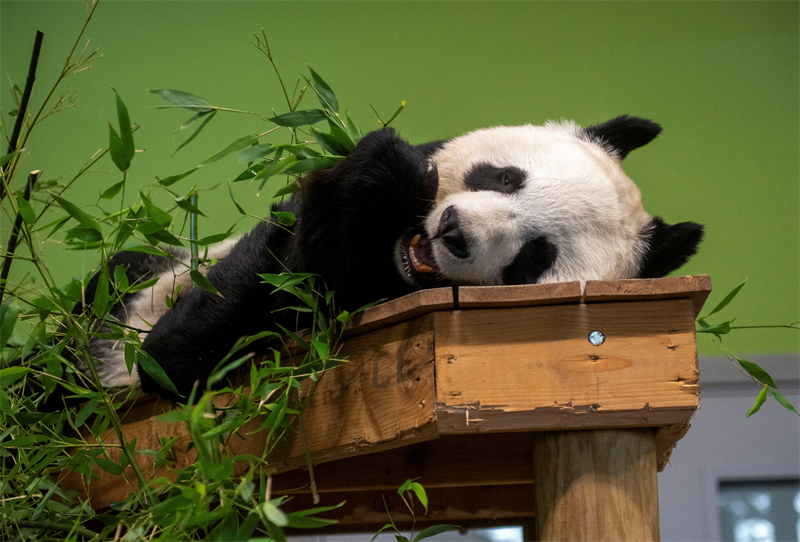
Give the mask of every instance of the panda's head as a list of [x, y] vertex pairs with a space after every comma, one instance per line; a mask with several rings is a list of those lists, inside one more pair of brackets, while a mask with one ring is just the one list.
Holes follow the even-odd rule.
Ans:
[[422, 229], [399, 240], [396, 258], [407, 281], [421, 288], [444, 283], [489, 285], [598, 280], [663, 276], [683, 265], [695, 252], [702, 235], [702, 226], [691, 222], [671, 226], [645, 212], [639, 190], [622, 169], [621, 162], [629, 152], [651, 141], [662, 129], [656, 124], [642, 118], [622, 116], [600, 125], [584, 128], [570, 122], [553, 122], [540, 126], [497, 127], [475, 131], [447, 142], [430, 157], [430, 166], [439, 172], [436, 205], [427, 216]]

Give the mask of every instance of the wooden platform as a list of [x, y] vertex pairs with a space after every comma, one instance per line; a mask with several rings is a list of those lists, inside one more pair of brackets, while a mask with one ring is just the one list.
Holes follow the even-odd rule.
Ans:
[[[367, 310], [346, 332], [344, 353], [350, 361], [324, 375], [318, 384], [306, 380], [300, 394], [310, 399], [303, 413], [318, 489], [325, 505], [346, 498], [349, 504], [336, 512], [345, 530], [364, 530], [387, 522], [380, 495], [388, 494], [407, 478], [418, 478], [429, 490], [432, 506], [429, 520], [475, 525], [506, 520], [522, 521], [533, 516], [534, 448], [544, 459], [551, 446], [537, 436], [542, 432], [593, 434], [604, 447], [604, 429], [631, 430], [655, 484], [655, 468], [663, 469], [677, 440], [684, 435], [701, 396], [693, 323], [711, 289], [709, 277], [701, 276], [587, 283], [583, 291], [579, 283], [502, 287], [461, 287], [458, 292], [459, 310], [453, 310], [453, 292], [450, 288], [421, 291]], [[303, 441], [297, 433], [281, 443], [270, 457], [268, 473], [274, 475], [273, 491], [307, 488]], [[137, 448], [157, 448], [155, 438], [180, 434], [182, 426], [155, 421], [152, 417], [169, 407], [153, 401], [137, 405], [124, 420], [128, 438], [137, 437]], [[125, 497], [128, 489], [113, 476], [98, 469], [99, 478], [86, 489], [95, 508]], [[234, 444], [236, 453], [261, 455], [265, 434], [254, 433]], [[601, 332], [604, 342], [595, 345], [588, 338], [592, 332]], [[175, 467], [193, 461], [191, 456], [177, 455]], [[293, 500], [300, 508], [310, 506], [310, 497]], [[76, 488], [82, 481], [75, 475], [66, 482]], [[397, 509], [397, 520], [402, 522], [403, 510]]]

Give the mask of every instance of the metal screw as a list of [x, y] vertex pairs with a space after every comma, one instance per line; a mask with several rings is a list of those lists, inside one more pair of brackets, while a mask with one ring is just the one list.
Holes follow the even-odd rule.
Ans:
[[605, 338], [602, 332], [595, 330], [590, 333], [588, 339], [590, 343], [596, 346], [603, 344]]

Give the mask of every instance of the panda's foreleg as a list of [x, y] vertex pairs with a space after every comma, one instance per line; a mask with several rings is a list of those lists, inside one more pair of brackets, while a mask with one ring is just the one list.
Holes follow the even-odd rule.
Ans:
[[175, 400], [187, 397], [196, 381], [203, 389], [212, 370], [229, 351], [240, 337], [255, 334], [263, 330], [274, 329], [275, 316], [273, 312], [280, 302], [280, 295], [272, 295], [272, 287], [263, 283], [258, 273], [278, 273], [283, 270], [281, 262], [275, 259], [283, 254], [291, 233], [275, 225], [262, 222], [234, 245], [229, 254], [210, 269], [206, 277], [218, 290], [218, 295], [196, 287], [182, 290], [174, 306], [161, 317], [146, 337], [142, 348], [160, 364], [179, 392], [179, 397], [160, 387], [142, 368], [137, 368], [143, 390]]
[[[180, 260], [188, 256], [181, 251], [176, 251], [171, 257], [135, 252], [120, 252], [110, 259], [108, 265], [109, 276], [114, 277], [116, 267], [124, 266], [128, 284], [132, 286], [159, 277], [160, 289], [171, 288], [167, 283], [174, 282], [185, 270], [185, 266]], [[154, 287], [130, 294], [126, 294], [113, 305], [109, 312], [110, 316], [125, 329], [138, 333], [142, 338], [159, 316], [167, 311], [166, 300], [154, 295]], [[96, 366], [99, 378], [104, 387], [119, 387], [134, 384], [139, 380], [136, 373], [129, 373], [124, 357], [124, 342], [115, 339], [93, 338], [90, 343], [90, 352], [95, 359], [101, 361]], [[100, 273], [96, 273], [85, 288], [85, 298], [88, 310], [96, 296]], [[107, 323], [103, 323], [98, 330], [103, 333], [111, 333], [111, 329]], [[77, 367], [85, 373], [88, 369], [80, 360]], [[109, 295], [116, 295], [114, 287], [110, 282], [109, 287]], [[148, 310], [147, 314], [142, 314], [145, 306]], [[79, 312], [84, 309], [79, 306], [75, 310]]]

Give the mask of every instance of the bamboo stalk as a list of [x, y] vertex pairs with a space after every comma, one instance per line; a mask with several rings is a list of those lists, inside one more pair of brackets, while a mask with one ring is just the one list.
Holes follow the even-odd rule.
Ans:
[[[35, 80], [35, 76], [38, 64], [43, 36], [42, 31], [37, 31], [34, 43], [33, 51], [25, 86], [20, 104], [19, 110], [16, 116], [15, 122], [8, 148], [6, 155], [16, 151], [18, 141]], [[0, 184], [0, 201], [1, 203], [5, 195], [5, 189], [3, 184]], [[11, 168], [7, 165], [6, 171]], [[4, 171], [3, 176], [7, 173]], [[2, 296], [0, 294], [0, 301]]]
[[[190, 212], [190, 239], [191, 261], [191, 270], [197, 270], [199, 267], [199, 254], [197, 242], [198, 236], [198, 221], [196, 212]], [[194, 191], [191, 195], [189, 200], [191, 205], [197, 209], [198, 195], [197, 191]]]
[[[0, 271], [0, 303], [2, 302], [4, 295], [12, 261], [19, 240], [19, 236], [22, 225], [22, 218], [20, 210], [18, 208], [8, 244], [6, 253], [3, 259], [2, 271]], [[29, 174], [27, 183], [24, 192], [23, 199], [29, 202], [32, 189], [41, 172], [40, 170], [35, 170]]]

